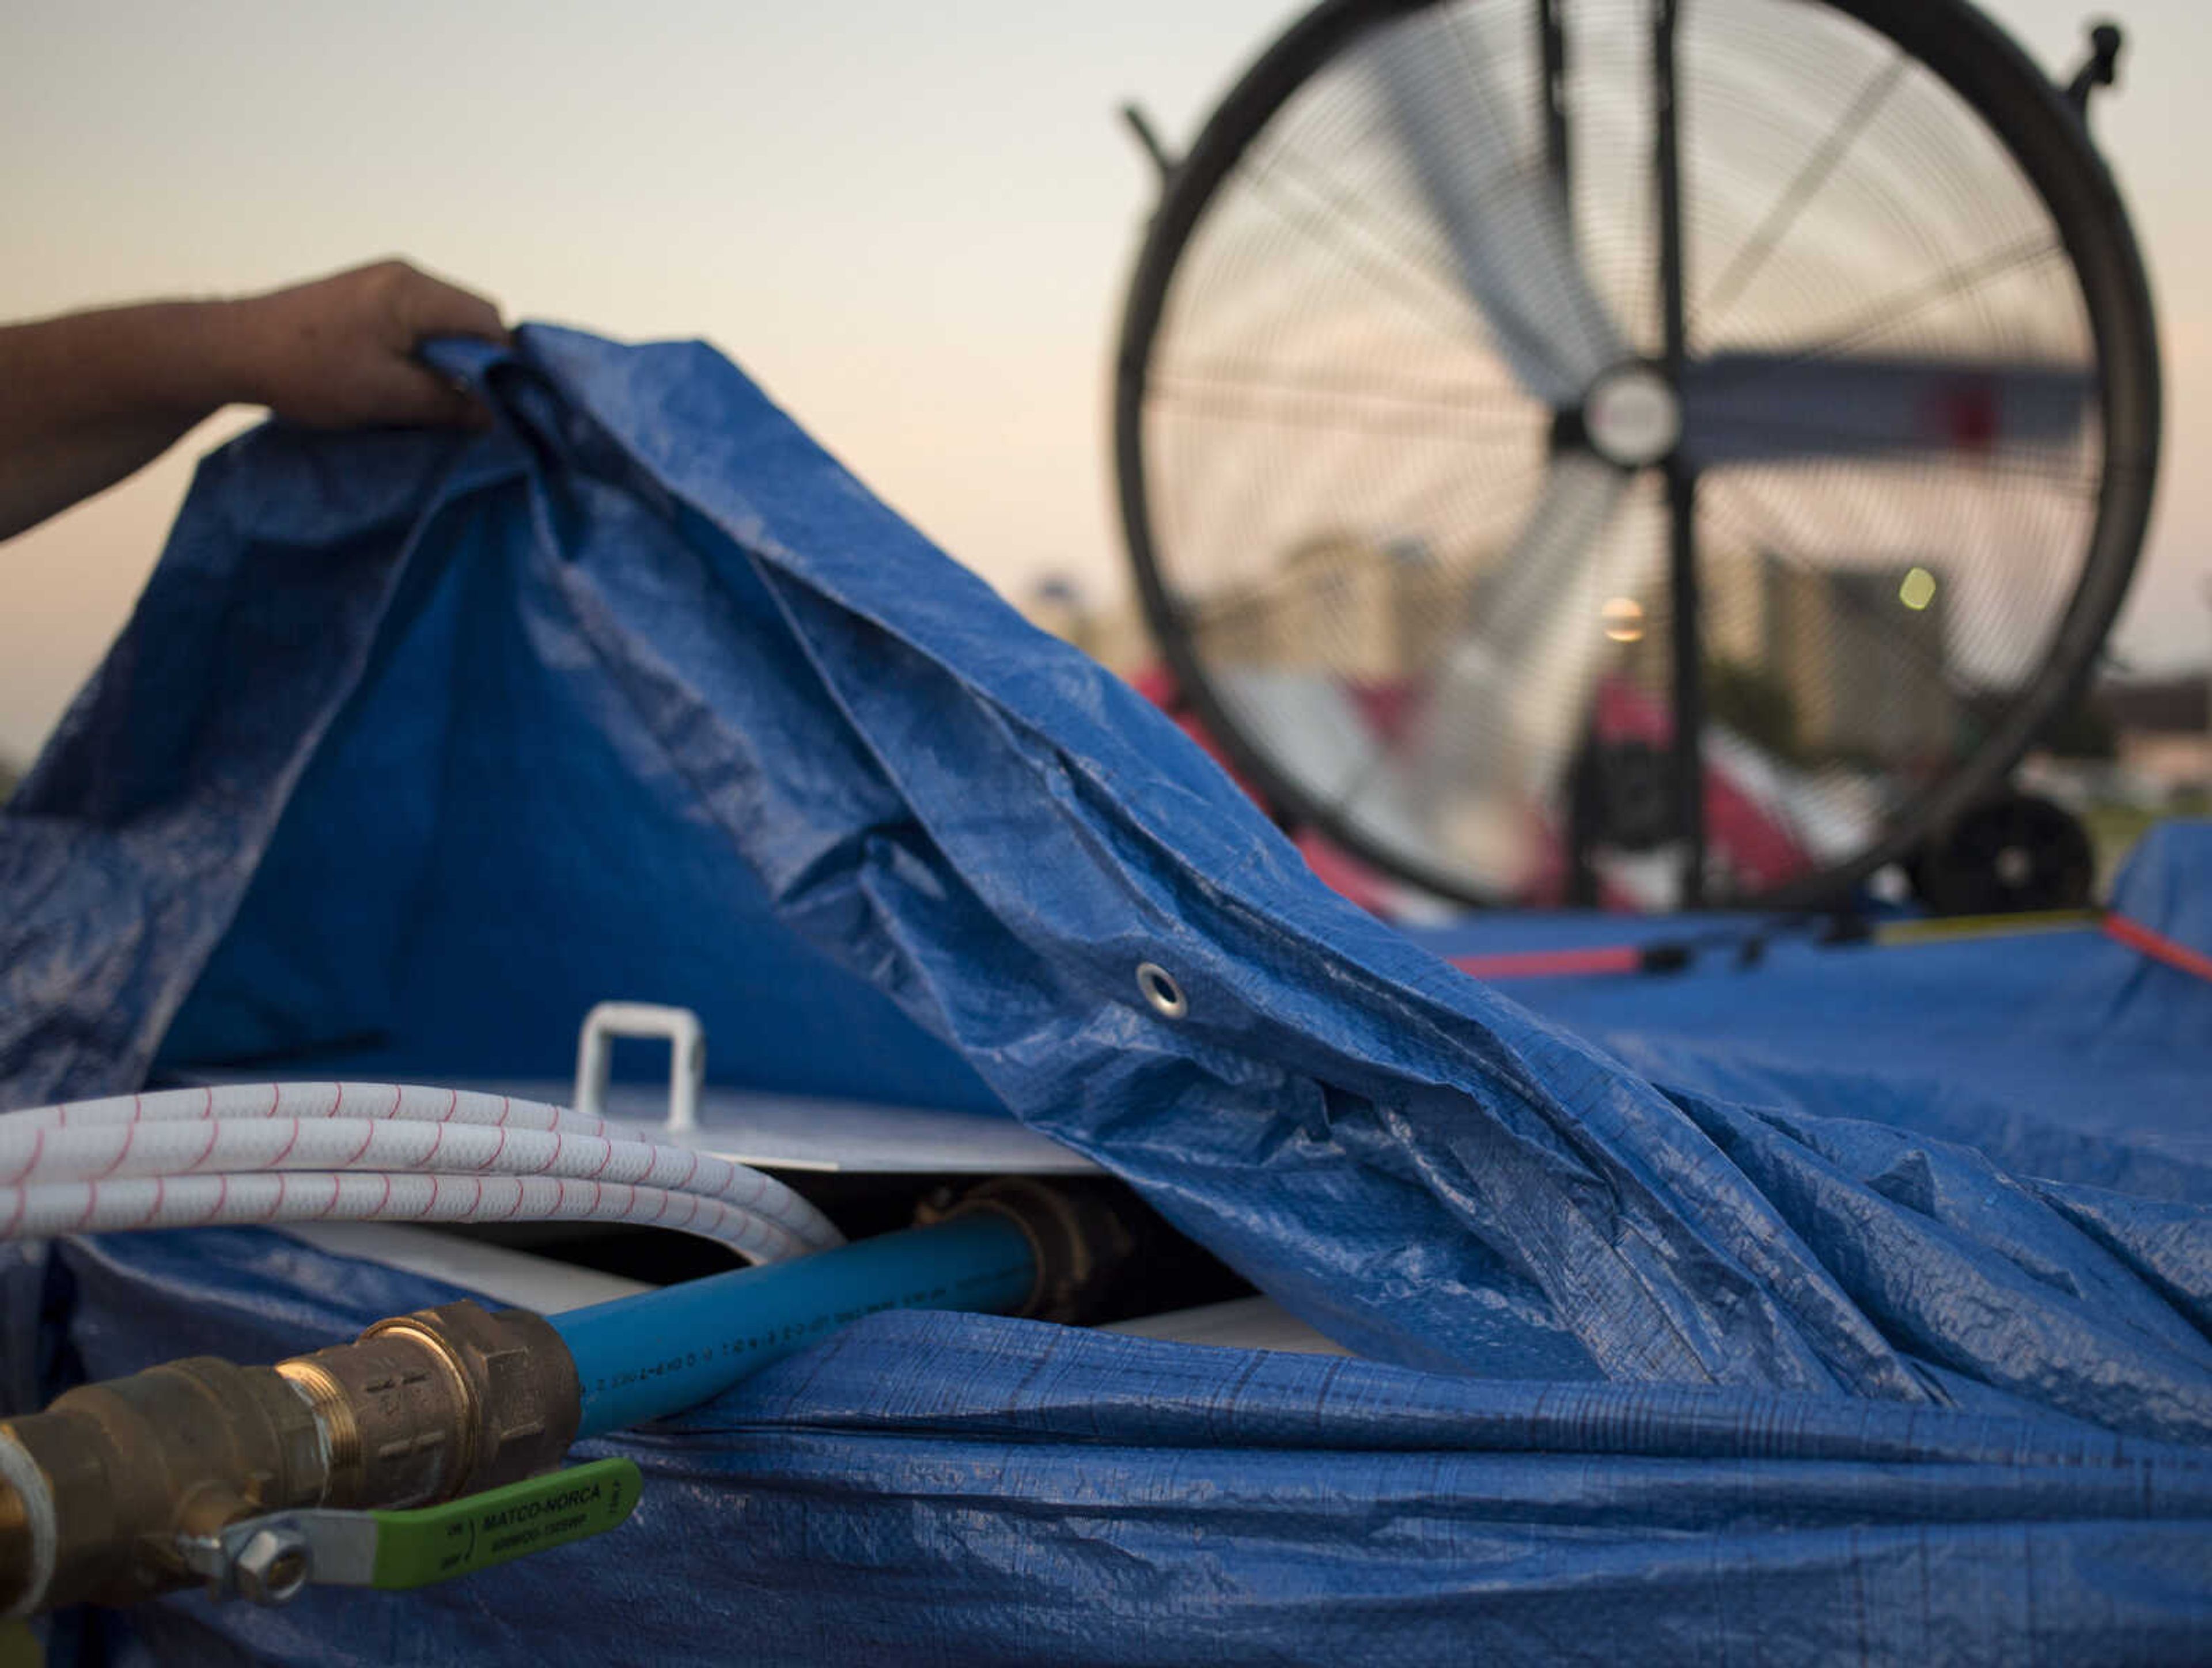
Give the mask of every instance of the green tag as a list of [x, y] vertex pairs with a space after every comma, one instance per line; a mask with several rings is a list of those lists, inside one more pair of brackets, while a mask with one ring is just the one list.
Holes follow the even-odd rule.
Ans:
[[634, 1462], [611, 1457], [442, 1504], [414, 1510], [372, 1512], [378, 1531], [371, 1586], [380, 1589], [399, 1590], [428, 1585], [603, 1532], [623, 1523], [641, 1497], [641, 1477]]

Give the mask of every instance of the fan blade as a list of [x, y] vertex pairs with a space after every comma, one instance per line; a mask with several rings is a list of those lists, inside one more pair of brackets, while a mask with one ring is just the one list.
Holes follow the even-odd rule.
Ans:
[[1392, 851], [1413, 858], [1428, 851], [1432, 844], [1407, 792], [1407, 782], [1349, 688], [1335, 676], [1320, 669], [1247, 664], [1217, 667], [1211, 681], [1237, 726], [1279, 770], [1316, 804], [1336, 807], [1344, 819]]
[[1396, 23], [1377, 33], [1370, 52], [1384, 109], [1423, 197], [1449, 246], [1459, 282], [1494, 337], [1500, 355], [1528, 391], [1559, 410], [1576, 407], [1598, 373], [1631, 357], [1620, 331], [1589, 280], [1574, 250], [1570, 216], [1555, 174], [1540, 159], [1523, 159], [1510, 124], [1510, 104], [1483, 57], [1453, 35], [1449, 20], [1424, 17]]
[[1656, 548], [1623, 549], [1606, 537], [1632, 478], [1584, 452], [1559, 454], [1527, 525], [1481, 592], [1480, 610], [1448, 647], [1398, 767], [1398, 795], [1428, 830], [1430, 841], [1504, 889], [1516, 889], [1534, 870], [1543, 853], [1543, 820], [1579, 741], [1607, 649], [1601, 614], [1607, 597], [1647, 590], [1661, 568]]
[[[1658, 559], [1647, 550], [1623, 562], [1611, 555], [1604, 535], [1631, 477], [1584, 453], [1562, 453], [1514, 545], [1489, 573], [1475, 616], [1446, 649], [1421, 707], [1395, 740], [1379, 731], [1371, 712], [1340, 672], [1309, 658], [1296, 643], [1246, 649], [1237, 660], [1218, 661], [1209, 676], [1233, 724], [1305, 797], [1367, 840], [1401, 857], [1443, 870], [1456, 870], [1504, 894], [1534, 871], [1544, 854], [1546, 802], [1572, 753], [1602, 659], [1602, 603], [1620, 585], [1649, 583]], [[1522, 698], [1531, 682], [1546, 685], [1541, 700]], [[1626, 564], [1638, 571], [1625, 577], [1612, 571]]]
[[1954, 452], [1968, 458], [2008, 446], [2069, 445], [2081, 434], [2095, 388], [2089, 371], [2062, 366], [1939, 360], [1827, 359], [1732, 353], [1689, 363], [1681, 376], [1682, 452], [1696, 468], [1896, 453]]

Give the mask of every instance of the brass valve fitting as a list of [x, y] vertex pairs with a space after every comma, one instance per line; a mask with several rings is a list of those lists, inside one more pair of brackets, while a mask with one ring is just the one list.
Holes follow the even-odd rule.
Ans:
[[42, 1413], [0, 1423], [0, 1614], [19, 1615], [84, 1600], [121, 1605], [192, 1583], [178, 1544], [260, 1513], [311, 1506], [392, 1507], [422, 1505], [515, 1481], [557, 1464], [574, 1437], [581, 1392], [568, 1349], [542, 1317], [514, 1309], [494, 1314], [465, 1301], [379, 1322], [358, 1340], [267, 1367], [240, 1367], [213, 1358], [192, 1358], [65, 1392]]

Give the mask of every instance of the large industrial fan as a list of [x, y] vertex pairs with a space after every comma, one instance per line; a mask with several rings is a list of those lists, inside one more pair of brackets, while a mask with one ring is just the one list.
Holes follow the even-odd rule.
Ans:
[[2145, 530], [2160, 427], [2155, 331], [2138, 248], [2085, 124], [2090, 88], [2111, 79], [2118, 33], [2107, 28], [2073, 89], [2057, 89], [1993, 24], [1959, 0], [1329, 0], [1295, 25], [1237, 84], [1168, 181], [1134, 277], [1119, 360], [1117, 446], [1125, 525], [1148, 616], [1182, 693], [1244, 775], [1281, 814], [1421, 888], [1472, 902], [1574, 901], [1652, 907], [1823, 901], [1913, 848], [1988, 792], [2086, 676], [2121, 600]]

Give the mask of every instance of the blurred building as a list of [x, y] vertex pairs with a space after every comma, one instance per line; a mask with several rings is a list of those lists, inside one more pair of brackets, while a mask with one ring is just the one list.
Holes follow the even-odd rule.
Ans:
[[1788, 737], [1753, 737], [1774, 749], [1803, 760], [1896, 763], [1943, 756], [1954, 749], [1961, 713], [1946, 647], [1950, 600], [1941, 566], [1934, 561], [1814, 567], [1764, 551], [1718, 549], [1709, 554], [1703, 573], [1705, 650], [1716, 680], [1759, 678], [1788, 711]]
[[[1709, 707], [1714, 719], [1777, 757], [1809, 763], [1836, 762], [1893, 768], [1947, 757], [1955, 748], [1962, 711], [1946, 646], [1952, 599], [1937, 561], [1811, 567], [1751, 547], [1709, 549], [1702, 566]], [[1376, 688], [1404, 682], [1432, 665], [1454, 634], [1480, 616], [1482, 560], [1441, 561], [1419, 540], [1381, 541], [1341, 531], [1314, 538], [1291, 550], [1262, 579], [1194, 604], [1193, 632], [1213, 665], [1315, 673]], [[1672, 684], [1667, 582], [1663, 571], [1651, 575], [1639, 595], [1607, 598], [1589, 621], [1592, 635], [1609, 640], [1601, 666], [1664, 701]], [[1134, 604], [1091, 606], [1073, 586], [1060, 581], [1040, 587], [1027, 610], [1032, 620], [1123, 672], [1149, 662], [1152, 650]]]
[[2099, 704], [2112, 725], [2118, 763], [2124, 770], [2168, 800], [2212, 792], [2212, 673], [2197, 672], [2153, 680], [2106, 681], [2099, 689]]
[[1198, 633], [1207, 652], [1218, 664], [1330, 673], [1350, 682], [1378, 685], [1397, 682], [1431, 662], [1450, 632], [1465, 576], [1446, 568], [1418, 539], [1379, 543], [1344, 533], [1311, 539], [1291, 552], [1263, 583], [1208, 600], [1200, 610]]
[[1040, 583], [1027, 598], [1021, 610], [1032, 624], [1075, 646], [1120, 676], [1127, 676], [1151, 664], [1157, 658], [1147, 628], [1134, 599], [1124, 594], [1103, 602], [1095, 600], [1073, 580], [1056, 575]]

